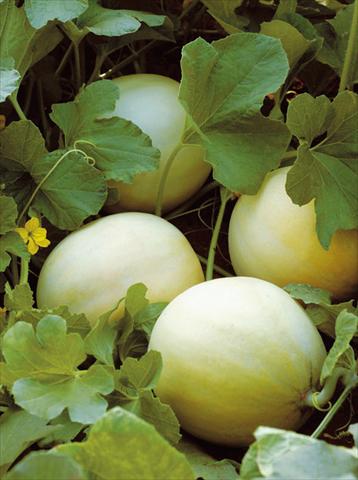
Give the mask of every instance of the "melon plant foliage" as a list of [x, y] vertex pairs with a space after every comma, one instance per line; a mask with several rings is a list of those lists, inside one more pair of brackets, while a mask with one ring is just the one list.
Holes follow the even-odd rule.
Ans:
[[[154, 394], [163, 367], [160, 353], [146, 350], [154, 324], [166, 305], [161, 302], [149, 304], [146, 285], [135, 283], [112, 309], [123, 306], [123, 319], [112, 321], [112, 310], [105, 312], [91, 325], [84, 314], [71, 312], [67, 305], [39, 310], [34, 300], [38, 273], [47, 254], [44, 227], [52, 248], [70, 232], [105, 213], [105, 204], [113, 201], [110, 180], [131, 184], [137, 175], [157, 171], [161, 152], [154, 146], [150, 137], [131, 121], [112, 114], [121, 92], [109, 79], [135, 72], [161, 73], [180, 81], [179, 99], [188, 116], [181, 144], [202, 146], [216, 185], [224, 191], [252, 195], [258, 191], [268, 171], [292, 164], [285, 188], [294, 203], [302, 206], [314, 200], [317, 237], [326, 251], [336, 231], [358, 229], [358, 1], [210, 0], [133, 2], [118, 0], [0, 0], [0, 290], [3, 299], [0, 303], [0, 476], [6, 480], [37, 479], [214, 479], [305, 478], [358, 478], [357, 427], [353, 420], [343, 436], [349, 440], [344, 447], [327, 443], [320, 429], [308, 435], [261, 426], [254, 432], [255, 440], [247, 450], [234, 453], [213, 448], [184, 434], [172, 408]], [[285, 287], [292, 297], [305, 304], [306, 312], [322, 333], [330, 349], [321, 374], [321, 386], [342, 379], [342, 403], [357, 384], [355, 348], [358, 324], [356, 298], [337, 304], [328, 292], [306, 285], [291, 284]], [[29, 227], [28, 219], [39, 218], [42, 225]]]

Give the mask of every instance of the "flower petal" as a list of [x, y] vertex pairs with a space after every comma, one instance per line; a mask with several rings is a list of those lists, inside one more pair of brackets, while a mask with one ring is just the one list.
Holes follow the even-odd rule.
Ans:
[[27, 230], [25, 228], [19, 227], [20, 228], [15, 228], [15, 230], [21, 237], [25, 243], [27, 243], [29, 239], [29, 234]]
[[35, 239], [35, 242], [38, 246], [43, 247], [48, 247], [50, 245], [51, 241], [45, 238], [41, 238], [39, 239]]
[[47, 231], [45, 228], [40, 227], [31, 233], [31, 236], [37, 244], [38, 239], [39, 241], [45, 239], [46, 239]]
[[33, 217], [25, 223], [25, 229], [29, 232], [33, 232], [40, 227], [40, 222], [38, 218], [37, 217]]
[[31, 237], [29, 237], [29, 239], [27, 247], [30, 254], [33, 255], [37, 253], [39, 249], [39, 248]]

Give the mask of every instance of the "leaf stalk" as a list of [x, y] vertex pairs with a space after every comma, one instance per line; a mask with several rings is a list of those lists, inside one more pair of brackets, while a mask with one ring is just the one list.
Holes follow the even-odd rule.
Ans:
[[17, 94], [14, 94], [9, 97], [9, 98], [16, 112], [21, 120], [27, 120], [27, 118], [21, 107], [18, 102], [17, 98]]
[[353, 16], [351, 25], [345, 57], [338, 91], [339, 93], [345, 90], [349, 85], [349, 78], [354, 58], [353, 59], [355, 47], [358, 42], [358, 0], [355, 0], [354, 7]]
[[220, 193], [221, 197], [221, 203], [217, 218], [213, 232], [209, 248], [209, 253], [207, 261], [206, 275], [205, 278], [207, 282], [213, 278], [214, 264], [216, 249], [220, 231], [222, 223], [224, 216], [226, 205], [231, 196], [232, 195], [230, 191], [223, 187], [222, 188]]
[[155, 215], [160, 216], [162, 215], [162, 207], [165, 188], [168, 176], [173, 163], [178, 153], [184, 145], [180, 142], [172, 152], [169, 157], [164, 167], [163, 172], [160, 179], [157, 195], [155, 211]]

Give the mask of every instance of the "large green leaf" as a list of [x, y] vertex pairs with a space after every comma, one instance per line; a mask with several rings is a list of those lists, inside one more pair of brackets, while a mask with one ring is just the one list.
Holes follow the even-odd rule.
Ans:
[[43, 214], [51, 223], [61, 229], [73, 230], [79, 227], [86, 218], [99, 212], [107, 197], [107, 188], [102, 174], [95, 168], [89, 164], [87, 159], [76, 152], [69, 153], [64, 150], [58, 150], [43, 157], [34, 164], [30, 173], [36, 185], [42, 185], [33, 203], [33, 207]]
[[77, 26], [81, 29], [84, 29], [97, 35], [110, 36], [120, 36], [136, 32], [141, 26], [141, 22], [150, 27], [157, 27], [164, 24], [166, 17], [162, 15], [157, 15], [146, 12], [131, 10], [126, 10], [122, 9], [116, 10], [102, 7], [97, 0], [89, 0], [89, 7], [80, 17], [77, 22]]
[[23, 77], [29, 67], [38, 61], [54, 49], [63, 37], [60, 31], [54, 24], [50, 24], [40, 30], [37, 30], [31, 26], [25, 14], [24, 7], [18, 8], [13, 0], [6, 0], [0, 4], [0, 30], [1, 34], [0, 51], [0, 60], [11, 58], [14, 60], [14, 67], [19, 73]]
[[[336, 339], [326, 358], [322, 368], [320, 380], [322, 385], [326, 379], [329, 378], [333, 371], [339, 364], [342, 356], [350, 348], [350, 343], [352, 339], [358, 332], [358, 315], [343, 310], [337, 317], [335, 331], [336, 329]], [[354, 375], [356, 368], [354, 354], [353, 355], [353, 364], [347, 367], [352, 370]]]
[[[354, 16], [353, 14], [354, 6], [354, 2], [350, 5], [348, 5], [337, 13], [336, 17], [330, 20], [325, 23], [319, 24], [316, 27], [320, 35], [324, 36], [324, 44], [318, 55], [318, 60], [323, 63], [327, 64], [334, 69], [339, 76], [341, 76], [347, 49], [349, 34]], [[348, 85], [352, 85], [358, 81], [358, 46], [356, 42], [353, 46], [349, 76], [347, 80]]]
[[0, 195], [0, 234], [3, 234], [15, 229], [16, 227], [16, 221], [18, 212], [17, 211], [17, 207], [16, 203], [12, 197], [3, 195]]
[[241, 480], [255, 480], [259, 478], [290, 480], [320, 480], [325, 479], [346, 480], [353, 480], [358, 475], [358, 459], [356, 451], [352, 449], [331, 445], [323, 441], [293, 432], [266, 427], [259, 427], [255, 432], [256, 441], [249, 448], [241, 463], [240, 476]]
[[238, 480], [240, 478], [236, 469], [236, 462], [225, 459], [219, 461], [208, 454], [190, 439], [185, 438], [180, 441], [177, 447], [186, 457], [198, 478], [205, 480]]
[[72, 230], [80, 226], [87, 217], [97, 213], [104, 204], [107, 194], [107, 185], [101, 172], [90, 164], [83, 154], [76, 151], [57, 150], [48, 154], [45, 148], [43, 138], [37, 127], [31, 121], [18, 121], [13, 123], [0, 134], [0, 164], [4, 170], [15, 175], [15, 181], [7, 183], [8, 178], [4, 177], [5, 191], [16, 196], [16, 185], [25, 181], [27, 186], [26, 198], [22, 200], [27, 200], [34, 190], [38, 189], [32, 205], [52, 223], [59, 228]]
[[5, 59], [0, 57], [0, 76], [1, 80], [0, 85], [0, 103], [5, 101], [7, 97], [17, 90], [20, 83], [21, 76], [19, 72], [14, 68], [15, 62], [13, 58], [9, 58]]
[[[303, 205], [315, 198], [315, 209], [317, 217], [317, 233], [322, 245], [327, 249], [334, 232], [339, 229], [353, 229], [358, 227], [358, 164], [356, 160], [358, 153], [358, 96], [352, 92], [345, 91], [338, 95], [330, 105], [325, 97], [313, 98], [307, 94], [299, 95], [290, 103], [288, 111], [287, 124], [293, 134], [299, 138], [301, 144], [298, 150], [297, 161], [288, 174], [286, 186], [287, 192], [296, 204]], [[313, 139], [326, 131], [326, 137], [316, 145], [312, 145]]]
[[83, 13], [88, 7], [88, 0], [25, 0], [25, 11], [29, 21], [34, 28], [38, 29], [46, 25], [48, 21], [56, 19], [65, 22], [74, 19]]
[[32, 444], [51, 433], [56, 427], [46, 425], [47, 421], [38, 417], [31, 415], [25, 411], [21, 410], [8, 409], [0, 418], [0, 465], [12, 464], [20, 454]]
[[88, 477], [83, 467], [70, 457], [59, 453], [55, 451], [46, 452], [42, 451], [40, 452], [33, 452], [28, 455], [9, 472], [3, 480], [67, 480], [71, 479], [80, 480], [88, 480]]
[[277, 166], [290, 140], [290, 135], [284, 124], [263, 117], [259, 112], [266, 94], [275, 91], [284, 81], [288, 71], [288, 63], [286, 55], [279, 40], [263, 35], [248, 33], [239, 33], [209, 44], [200, 37], [184, 47], [181, 61], [182, 75], [179, 97], [189, 116], [188, 126], [183, 139], [184, 143], [202, 143], [207, 149], [207, 161], [214, 166], [214, 177], [229, 189], [249, 194], [256, 193], [266, 173]]
[[335, 331], [336, 319], [343, 310], [353, 313], [358, 314], [358, 308], [353, 306], [355, 300], [332, 304], [329, 292], [306, 284], [288, 284], [284, 288], [294, 299], [301, 300], [306, 304], [306, 312], [318, 329], [331, 337], [335, 337]]
[[0, 272], [4, 272], [11, 262], [11, 258], [10, 254], [20, 257], [26, 260], [30, 260], [30, 255], [25, 244], [20, 236], [15, 232], [9, 232], [4, 235], [0, 237]]
[[160, 152], [152, 146], [150, 138], [131, 122], [117, 117], [109, 118], [99, 118], [113, 111], [119, 94], [118, 88], [109, 79], [92, 83], [80, 92], [73, 102], [54, 105], [51, 118], [64, 132], [67, 146], [75, 145], [82, 150], [90, 157], [94, 159], [96, 167], [103, 171], [106, 178], [131, 182], [136, 174], [149, 171], [155, 170], [158, 166]]
[[242, 30], [242, 28], [248, 25], [249, 21], [246, 17], [237, 15], [235, 10], [243, 4], [243, 0], [202, 0], [202, 3], [207, 7], [209, 12], [212, 16], [224, 29], [224, 30], [230, 34], [236, 33]]
[[33, 325], [21, 321], [17, 323], [6, 332], [3, 339], [3, 354], [6, 361], [7, 368], [16, 380], [11, 389], [17, 404], [32, 414], [49, 420], [57, 417], [64, 409], [68, 408], [70, 419], [74, 422], [85, 423], [92, 423], [104, 413], [107, 407], [107, 403], [101, 395], [109, 394], [114, 389], [114, 381], [112, 376], [104, 367], [97, 365], [92, 366], [87, 370], [76, 369], [86, 358], [83, 341], [79, 335], [75, 333], [68, 334], [65, 320], [55, 315], [47, 315], [38, 322], [35, 333]]
[[131, 413], [119, 407], [115, 407], [104, 415], [91, 429], [87, 440], [81, 443], [74, 443], [61, 446], [57, 448], [58, 452], [71, 456], [95, 477], [105, 480], [143, 480], [156, 480], [160, 479], [173, 480], [194, 480], [194, 475], [186, 458], [173, 447], [167, 443], [154, 427]]
[[285, 50], [291, 67], [295, 65], [305, 52], [310, 46], [310, 42], [294, 27], [285, 21], [279, 19], [275, 19], [269, 22], [265, 22], [261, 24], [261, 33], [267, 35], [277, 38], [282, 42], [283, 47]]

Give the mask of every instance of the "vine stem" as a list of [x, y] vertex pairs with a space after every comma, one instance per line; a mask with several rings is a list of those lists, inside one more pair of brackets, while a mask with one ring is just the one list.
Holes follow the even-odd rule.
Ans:
[[292, 151], [288, 151], [282, 156], [281, 161], [286, 160], [288, 160], [296, 157], [297, 155], [297, 150], [290, 150]]
[[183, 215], [187, 213], [191, 213], [193, 210], [186, 211], [198, 200], [203, 196], [213, 190], [217, 188], [220, 184], [216, 181], [212, 181], [199, 190], [197, 193], [186, 202], [176, 209], [172, 211], [166, 216], [164, 218], [167, 220], [171, 220]]
[[222, 223], [227, 202], [231, 197], [231, 192], [225, 188], [222, 188], [220, 193], [221, 197], [221, 203], [217, 218], [213, 232], [209, 248], [209, 253], [207, 261], [206, 276], [205, 275], [206, 281], [213, 279], [214, 264], [216, 249], [219, 235]]
[[315, 391], [317, 392], [309, 391], [306, 395], [303, 404], [310, 407], [314, 407], [320, 410], [322, 410], [332, 397], [336, 389], [339, 380], [346, 372], [346, 370], [342, 368], [335, 368], [332, 373], [327, 379], [321, 391]]
[[11, 268], [12, 276], [13, 286], [17, 285], [19, 282], [19, 274], [17, 261], [17, 257], [14, 255], [12, 255]]
[[170, 169], [178, 153], [183, 146], [183, 144], [179, 143], [172, 152], [169, 157], [164, 167], [163, 172], [160, 179], [157, 196], [156, 203], [155, 211], [155, 215], [160, 216], [162, 215], [162, 207], [165, 188]]
[[55, 72], [55, 76], [57, 76], [60, 74], [64, 67], [69, 57], [73, 47], [73, 42], [71, 42], [64, 55], [63, 56], [61, 61], [58, 67]]
[[87, 157], [87, 155], [82, 150], [76, 149], [71, 149], [63, 154], [52, 167], [41, 181], [36, 187], [34, 191], [31, 195], [29, 199], [21, 212], [18, 218], [18, 220], [17, 224], [20, 225], [20, 222], [30, 206], [38, 192], [44, 183], [48, 178], [55, 170], [62, 161], [70, 154], [74, 152], [78, 152]]
[[25, 259], [21, 258], [21, 262], [20, 279], [19, 283], [22, 284], [26, 284], [28, 280], [29, 270], [29, 261]]
[[75, 63], [75, 67], [76, 85], [77, 91], [79, 90], [82, 84], [81, 75], [81, 62], [79, 48], [79, 43], [77, 42], [73, 42], [74, 54]]
[[27, 118], [21, 107], [18, 102], [17, 97], [16, 95], [11, 95], [9, 98], [16, 112], [21, 120], [27, 120]]
[[121, 62], [108, 70], [108, 71], [102, 74], [101, 75], [101, 79], [105, 79], [112, 75], [126, 66], [131, 63], [135, 59], [139, 57], [140, 55], [146, 51], [150, 50], [157, 41], [158, 40], [152, 40], [138, 51], [132, 54], [125, 59]]
[[346, 89], [349, 81], [349, 77], [351, 66], [353, 62], [353, 58], [355, 47], [358, 42], [358, 0], [355, 0], [354, 7], [353, 16], [351, 25], [345, 57], [338, 92], [340, 93]]
[[[224, 269], [219, 266], [215, 264], [213, 266], [213, 270], [225, 277], [233, 277], [233, 274], [230, 273]], [[206, 265], [208, 264], [208, 260], [204, 257], [197, 254], [198, 259], [199, 257], [200, 262]]]
[[316, 429], [311, 435], [312, 438], [318, 438], [324, 431], [346, 399], [355, 385], [347, 385], [337, 400], [332, 407], [325, 416], [323, 420]]

